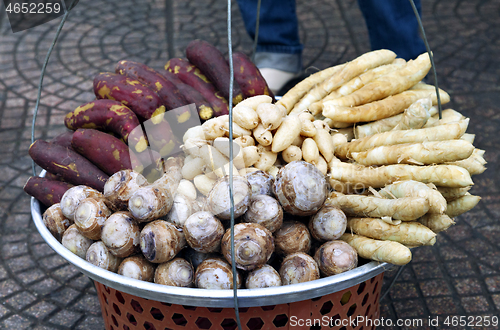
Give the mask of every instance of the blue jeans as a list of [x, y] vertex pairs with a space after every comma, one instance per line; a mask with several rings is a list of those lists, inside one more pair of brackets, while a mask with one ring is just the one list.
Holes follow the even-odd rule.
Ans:
[[[302, 66], [301, 57], [303, 46], [300, 41], [298, 30], [298, 25], [295, 0], [261, 0], [260, 23], [257, 50], [255, 61], [259, 68], [270, 67], [290, 72], [299, 72]], [[389, 49], [395, 52], [398, 56], [407, 60], [415, 58], [426, 50], [423, 42], [419, 35], [418, 24], [408, 0], [358, 0], [358, 4], [367, 25], [372, 50], [379, 49]], [[249, 36], [253, 39], [255, 35], [255, 29], [257, 10], [257, 0], [237, 0]], [[416, 6], [420, 14], [421, 0], [414, 0]]]
[[[418, 23], [409, 1], [407, 0], [358, 0], [358, 4], [367, 25], [372, 50], [379, 49], [389, 49], [395, 52], [401, 58], [407, 60], [414, 59], [419, 55], [426, 51], [424, 43], [420, 37]], [[414, 0], [415, 6], [421, 16], [421, 0]]]
[[[261, 0], [260, 19], [258, 41], [255, 58], [256, 65], [260, 68], [268, 67], [290, 72], [296, 73], [301, 71], [302, 67], [301, 57], [303, 46], [300, 41], [298, 29], [298, 22], [296, 12], [296, 4], [295, 0]], [[257, 0], [237, 0], [244, 22], [247, 32], [253, 40], [255, 36], [255, 32], [257, 11]]]

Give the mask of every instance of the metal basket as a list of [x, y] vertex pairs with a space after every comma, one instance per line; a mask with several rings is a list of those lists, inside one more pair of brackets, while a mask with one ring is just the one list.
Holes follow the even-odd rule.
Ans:
[[[128, 278], [100, 268], [80, 258], [68, 250], [57, 240], [53, 236], [43, 223], [40, 203], [32, 196], [31, 201], [31, 211], [33, 219], [38, 231], [49, 246], [57, 253], [90, 278], [106, 286], [135, 296], [167, 303], [194, 306], [199, 306], [219, 308], [234, 308], [233, 290], [213, 290], [193, 288], [183, 288], [167, 286]], [[239, 307], [248, 307], [272, 305], [295, 302], [320, 297], [355, 286], [380, 274], [391, 267], [390, 264], [373, 261], [341, 274], [303, 283], [271, 288], [255, 289], [244, 289], [238, 290]], [[46, 172], [42, 171], [40, 176], [44, 176]]]

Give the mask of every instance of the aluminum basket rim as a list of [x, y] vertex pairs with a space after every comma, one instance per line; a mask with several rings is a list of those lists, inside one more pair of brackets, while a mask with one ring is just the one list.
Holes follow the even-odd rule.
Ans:
[[[43, 223], [39, 201], [31, 197], [31, 212], [33, 220], [38, 231], [44, 240], [55, 252], [90, 278], [116, 290], [144, 298], [173, 304], [219, 308], [234, 308], [233, 290], [216, 290], [193, 288], [184, 288], [168, 286], [132, 279], [103, 269], [93, 265], [69, 251], [53, 236]], [[239, 307], [249, 307], [275, 305], [307, 300], [347, 289], [374, 277], [393, 266], [390, 264], [373, 261], [352, 270], [341, 274], [303, 283], [277, 287], [258, 289], [240, 289], [237, 291]], [[47, 171], [43, 170], [40, 176], [44, 176]]]

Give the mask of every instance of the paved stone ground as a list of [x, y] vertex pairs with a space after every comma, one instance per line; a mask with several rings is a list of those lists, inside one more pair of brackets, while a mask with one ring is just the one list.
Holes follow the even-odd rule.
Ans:
[[[484, 174], [474, 177], [475, 185], [471, 192], [481, 196], [482, 200], [476, 208], [457, 219], [457, 224], [439, 236], [435, 246], [416, 249], [411, 263], [406, 267], [387, 297], [382, 300], [381, 315], [387, 319], [440, 317], [441, 325], [447, 316], [498, 316], [500, 308], [500, 226], [498, 221], [500, 216], [499, 174], [497, 164], [499, 156], [500, 136], [497, 131], [500, 123], [500, 0], [423, 0], [423, 22], [435, 56], [440, 86], [451, 94], [452, 102], [449, 106], [471, 118], [469, 131], [476, 134], [475, 146], [485, 150], [489, 168]], [[41, 66], [59, 20], [13, 35], [5, 17], [0, 27], [0, 241], [0, 329], [103, 329], [103, 323], [95, 290], [91, 282], [51, 250], [43, 241], [31, 221], [28, 196], [21, 189], [31, 172], [27, 151], [30, 143], [30, 130]], [[63, 115], [93, 98], [91, 88], [93, 76], [100, 71], [111, 71], [117, 60], [125, 58], [141, 61], [159, 69], [168, 59], [165, 38], [165, 3], [161, 1], [124, 0], [120, 1], [81, 1], [70, 16], [50, 61], [44, 82], [40, 110], [35, 130], [36, 138], [49, 139], [63, 131]], [[302, 40], [305, 45], [305, 67], [321, 69], [334, 64], [347, 61], [369, 50], [367, 33], [355, 0], [315, 1], [298, 1]], [[194, 38], [203, 38], [226, 50], [226, 3], [220, 0], [196, 1], [176, 1], [174, 5], [175, 55], [182, 56], [185, 45]], [[250, 51], [251, 42], [244, 32], [236, 4], [233, 8], [233, 42], [236, 50]], [[386, 273], [385, 287], [394, 275], [394, 270]], [[456, 326], [451, 329], [482, 328]]]

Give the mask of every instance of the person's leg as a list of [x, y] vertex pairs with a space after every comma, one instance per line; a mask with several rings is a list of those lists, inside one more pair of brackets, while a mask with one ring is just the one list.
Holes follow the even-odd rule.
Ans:
[[[298, 24], [295, 0], [261, 0], [258, 40], [254, 61], [271, 88], [275, 92], [302, 71], [302, 52], [303, 46], [300, 41], [298, 30]], [[253, 40], [255, 37], [255, 32], [257, 12], [257, 0], [238, 0], [238, 2], [247, 33]]]
[[[407, 60], [415, 58], [427, 50], [420, 36], [418, 23], [411, 6], [409, 0], [358, 0], [359, 7], [365, 19], [368, 30], [372, 50], [381, 49], [389, 49], [395, 52], [398, 56]], [[421, 13], [421, 0], [413, 0], [419, 13]]]

